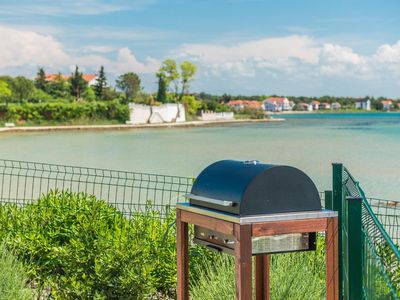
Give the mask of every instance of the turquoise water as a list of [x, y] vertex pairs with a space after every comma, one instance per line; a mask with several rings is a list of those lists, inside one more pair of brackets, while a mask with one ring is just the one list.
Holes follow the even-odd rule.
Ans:
[[368, 196], [400, 200], [400, 113], [369, 113], [367, 114], [323, 114], [285, 115], [286, 122], [272, 123], [238, 124], [226, 126], [195, 128], [142, 129], [126, 131], [82, 132], [48, 132], [13, 134], [0, 134], [0, 158], [78, 165], [135, 171], [188, 176], [195, 176], [207, 165], [219, 159], [255, 159], [265, 162], [292, 165], [301, 169], [311, 176], [321, 191], [330, 187], [332, 162], [343, 162], [360, 182]]

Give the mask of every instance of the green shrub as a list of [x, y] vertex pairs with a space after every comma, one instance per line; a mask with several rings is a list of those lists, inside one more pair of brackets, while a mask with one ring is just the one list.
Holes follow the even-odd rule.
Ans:
[[33, 291], [27, 287], [27, 279], [28, 277], [21, 263], [14, 257], [12, 253], [7, 250], [4, 244], [0, 244], [0, 299], [3, 300], [32, 300], [34, 296]]
[[92, 196], [55, 191], [40, 199], [37, 203], [29, 205], [22, 209], [15, 207], [3, 207], [2, 216], [3, 226], [7, 226], [2, 232], [9, 246], [14, 248], [17, 255], [30, 265], [29, 274], [42, 289], [51, 289], [51, 296], [57, 299], [122, 299], [142, 299], [153, 292], [150, 256], [144, 249], [141, 238], [134, 229], [133, 224], [114, 208]]
[[129, 119], [129, 110], [128, 105], [122, 104], [117, 100], [112, 101], [72, 102], [54, 102], [32, 103], [10, 104], [1, 108], [0, 117], [2, 121], [25, 121], [38, 123], [47, 122], [65, 122], [84, 119], [85, 120], [96, 120], [100, 119], [115, 120], [120, 122], [124, 122]]
[[[8, 245], [14, 248], [18, 256], [29, 265], [29, 274], [41, 290], [50, 291], [53, 298], [60, 299], [90, 299], [94, 297], [112, 299], [143, 299], [152, 295], [162, 295], [175, 298], [176, 274], [176, 240], [175, 215], [173, 210], [164, 217], [148, 206], [144, 213], [137, 213], [128, 219], [116, 209], [103, 201], [82, 193], [76, 194], [68, 192], [55, 191], [44, 196], [36, 202], [21, 208], [14, 205], [0, 205], [0, 239], [6, 240]], [[191, 258], [191, 277], [195, 279], [194, 266], [201, 266], [214, 255], [204, 248], [190, 245], [189, 251]]]

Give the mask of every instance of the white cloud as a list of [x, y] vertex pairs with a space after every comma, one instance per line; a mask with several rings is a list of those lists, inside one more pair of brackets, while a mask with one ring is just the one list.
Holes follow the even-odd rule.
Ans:
[[[145, 62], [140, 62], [129, 48], [122, 48], [117, 51], [117, 56], [114, 60], [102, 55], [111, 48], [103, 47], [95, 47], [91, 46], [84, 48], [87, 54], [83, 55], [78, 55], [70, 53], [64, 49], [63, 45], [50, 35], [44, 35], [31, 31], [21, 30], [0, 26], [0, 35], [2, 39], [0, 46], [0, 69], [21, 68], [35, 68], [42, 66], [55, 71], [61, 71], [69, 66], [77, 64], [84, 69], [97, 70], [100, 65], [104, 65], [109, 71], [117, 73], [130, 71], [140, 73], [152, 73], [157, 70], [159, 63], [156, 59], [148, 57]], [[91, 48], [91, 52], [87, 53]]]
[[240, 61], [253, 60], [262, 63], [267, 63], [279, 60], [288, 60], [294, 58], [309, 63], [313, 64], [317, 62], [319, 53], [319, 49], [315, 45], [315, 41], [306, 36], [299, 36], [295, 35], [293, 36], [278, 38], [270, 38], [262, 39], [241, 43], [237, 45], [230, 46], [207, 44], [188, 44], [184, 45], [178, 50], [181, 56], [189, 56], [203, 63], [225, 63], [235, 61]]
[[[292, 76], [313, 78], [318, 77], [328, 77], [353, 78], [359, 80], [382, 79], [388, 76], [400, 76], [400, 41], [393, 45], [381, 45], [373, 55], [366, 56], [356, 53], [352, 48], [330, 43], [321, 43], [311, 37], [294, 35], [286, 37], [261, 39], [241, 43], [232, 46], [213, 44], [186, 44], [176, 50], [178, 57], [191, 59], [202, 65], [207, 74], [216, 74], [220, 75], [235, 72], [239, 75], [246, 76], [258, 74], [272, 74], [276, 77]], [[207, 72], [208, 68], [211, 72]]]
[[0, 34], [2, 41], [0, 44], [0, 68], [3, 68], [27, 65], [43, 65], [52, 66], [56, 65], [60, 62], [64, 62], [69, 60], [69, 56], [63, 51], [62, 45], [49, 35], [43, 35], [30, 31], [25, 31], [4, 27], [0, 27]]
[[87, 45], [89, 46], [85, 46], [84, 49], [89, 52], [102, 53], [107, 53], [111, 52], [115, 50], [115, 47], [107, 45]]

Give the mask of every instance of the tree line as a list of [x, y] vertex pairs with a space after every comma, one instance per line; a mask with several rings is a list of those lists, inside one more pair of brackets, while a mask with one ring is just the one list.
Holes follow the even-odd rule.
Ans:
[[50, 81], [47, 77], [44, 68], [39, 68], [34, 81], [22, 76], [17, 76], [14, 78], [10, 76], [0, 76], [0, 102], [6, 103], [39, 102], [44, 102], [52, 100], [81, 101], [99, 101], [119, 99], [122, 102], [126, 103], [132, 101], [137, 95], [141, 89], [141, 81], [138, 75], [132, 72], [127, 73], [120, 75], [116, 81], [116, 87], [112, 87], [108, 83], [103, 65], [99, 70], [95, 84], [91, 86], [83, 77], [83, 73], [79, 71], [79, 67], [76, 66], [74, 72], [67, 78], [61, 73], [56, 74]]

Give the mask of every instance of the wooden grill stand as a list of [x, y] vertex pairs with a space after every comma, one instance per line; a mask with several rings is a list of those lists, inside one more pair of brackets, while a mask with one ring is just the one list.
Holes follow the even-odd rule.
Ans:
[[[197, 213], [192, 212], [177, 208], [176, 216], [177, 234], [177, 300], [189, 300], [189, 277], [188, 266], [189, 262], [188, 249], [188, 224], [193, 224], [225, 234], [232, 235], [236, 238], [235, 248], [236, 300], [252, 300], [252, 237], [256, 237], [294, 233], [315, 232], [325, 232], [326, 246], [326, 300], [335, 300], [339, 299], [338, 290], [338, 217], [325, 217], [309, 219], [303, 219], [284, 221], [273, 221], [243, 225], [236, 223]], [[255, 296], [256, 300], [265, 300], [269, 299], [269, 255], [255, 255]]]

